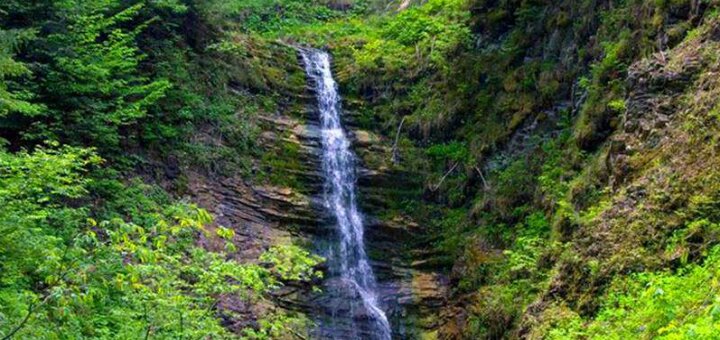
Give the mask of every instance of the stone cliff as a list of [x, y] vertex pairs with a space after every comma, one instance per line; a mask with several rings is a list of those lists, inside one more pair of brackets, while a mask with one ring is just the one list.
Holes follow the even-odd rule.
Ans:
[[[318, 252], [324, 242], [333, 242], [334, 233], [330, 217], [322, 204], [323, 180], [320, 168], [320, 136], [312, 88], [298, 88], [294, 98], [288, 99], [288, 104], [274, 112], [267, 112], [259, 118], [262, 130], [258, 143], [269, 156], [257, 161], [255, 168], [267, 174], [254, 180], [243, 179], [239, 176], [214, 179], [195, 174], [189, 188], [194, 200], [210, 210], [216, 218], [215, 224], [234, 228], [236, 234], [234, 241], [238, 249], [232, 256], [243, 262], [249, 261], [274, 244], [295, 243]], [[358, 166], [359, 201], [366, 219], [366, 242], [373, 267], [378, 277], [381, 302], [390, 319], [397, 337], [410, 338], [433, 331], [438, 327], [436, 314], [447, 298], [447, 280], [445, 275], [425, 263], [423, 228], [409, 217], [394, 214], [390, 202], [418, 196], [421, 187], [417, 175], [393, 170], [389, 167], [392, 141], [360, 128], [354, 122], [352, 105], [347, 105], [345, 125], [353, 142], [353, 148], [361, 162]], [[281, 308], [310, 315], [321, 313], [329, 304], [341, 302], [324, 299], [322, 292], [313, 292], [312, 287], [288, 284], [276, 294], [273, 303], [260, 308]], [[248, 316], [242, 320], [228, 320], [229, 327], [240, 330], [254, 319], [250, 305], [244, 305], [231, 298], [225, 298], [220, 307]], [[205, 239], [206, 247], [220, 247]]]

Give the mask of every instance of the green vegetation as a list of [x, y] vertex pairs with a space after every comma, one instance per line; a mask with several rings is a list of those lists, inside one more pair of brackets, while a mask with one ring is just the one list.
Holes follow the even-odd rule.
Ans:
[[[173, 173], [191, 166], [198, 174], [211, 177], [231, 173], [249, 174], [257, 129], [254, 117], [262, 110], [278, 105], [276, 98], [287, 88], [268, 89], [277, 70], [257, 64], [255, 78], [241, 78], [251, 55], [239, 55], [217, 43], [226, 37], [198, 8], [212, 12], [229, 3], [162, 1], [84, 1], [62, 0], [31, 2], [10, 0], [0, 4], [0, 262], [0, 338], [229, 338], [240, 336], [255, 338], [275, 338], [296, 327], [298, 333], [307, 329], [305, 316], [269, 309], [255, 315], [259, 319], [233, 335], [221, 320], [241, 317], [218, 305], [225, 296], [235, 296], [252, 305], [270, 304], [270, 293], [285, 282], [314, 280], [322, 274], [316, 270], [322, 259], [296, 246], [275, 246], [247, 264], [235, 261], [234, 226], [215, 226], [209, 212], [179, 197], [185, 193], [188, 178]], [[201, 238], [226, 245], [217, 252], [197, 241]], [[281, 53], [262, 43], [261, 50]], [[238, 90], [256, 92], [238, 96]]]
[[[706, 258], [717, 241], [709, 211], [689, 202], [692, 189], [715, 198], [714, 173], [696, 173], [699, 159], [710, 159], [708, 148], [695, 139], [685, 144], [682, 135], [660, 125], [649, 128], [623, 124], [648, 124], [650, 107], [638, 104], [646, 94], [654, 98], [675, 90], [685, 100], [661, 110], [676, 128], [688, 123], [684, 131], [691, 137], [690, 124], [704, 131], [717, 131], [701, 101], [715, 105], [708, 93], [698, 100], [694, 74], [711, 74], [710, 60], [716, 60], [707, 27], [713, 27], [717, 3], [684, 1], [613, 1], [602, 4], [590, 1], [530, 2], [522, 1], [434, 0], [410, 3], [408, 9], [369, 15], [369, 19], [339, 20], [282, 30], [284, 39], [329, 47], [335, 58], [338, 77], [352, 109], [361, 111], [362, 126], [392, 139], [403, 121], [399, 142], [401, 161], [383, 166], [424, 174], [423, 200], [410, 204], [390, 206], [384, 216], [412, 216], [418, 221], [428, 221], [426, 243], [435, 258], [425, 260], [452, 269], [453, 296], [469, 316], [447, 322], [439, 334], [460, 334], [468, 338], [539, 337], [580, 338], [614, 328], [610, 321], [599, 321], [612, 314], [619, 298], [638, 315], [665, 315], [659, 326], [644, 325], [652, 320], [615, 316], [631, 333], [614, 335], [618, 338], [656, 335], [661, 326], [682, 329], [679, 338], [712, 334], [712, 321], [691, 321], [710, 311], [715, 292], [700, 289], [698, 295], [711, 295], [710, 300], [654, 302], [641, 292], [646, 278], [685, 278], [695, 268], [705, 268], [705, 278], [713, 277], [712, 260]], [[663, 67], [670, 69], [648, 85], [642, 82]], [[619, 282], [637, 282], [635, 291], [619, 291]], [[662, 83], [674, 71], [681, 80]], [[686, 106], [694, 118], [678, 114]], [[702, 53], [689, 48], [703, 43]], [[678, 261], [689, 269], [666, 271], [678, 267]], [[685, 287], [668, 287], [678, 294]], [[716, 93], [714, 84], [706, 92]]]
[[[323, 276], [316, 268], [322, 260], [300, 247], [271, 245], [244, 263], [237, 262], [236, 225], [216, 226], [210, 213], [189, 201], [195, 187], [226, 180], [278, 186], [308, 195], [316, 183], [307, 183], [305, 154], [291, 131], [306, 120], [305, 78], [292, 45], [307, 45], [330, 49], [347, 110], [356, 124], [396, 146], [389, 157], [378, 147], [365, 157], [371, 167], [388, 171], [396, 188], [368, 193], [387, 202], [377, 214], [382, 220], [422, 221], [420, 236], [403, 244], [424, 250], [406, 256], [450, 277], [450, 301], [431, 323], [431, 334], [460, 334], [468, 338], [712, 338], [718, 331], [719, 195], [717, 168], [718, 104], [718, 1], [533, 1], [439, 0], [417, 1], [345, 0], [170, 0], [34, 1], [8, 0], [0, 3], [0, 336], [22, 338], [250, 337], [273, 338], [307, 328], [306, 316], [265, 308], [240, 330], [224, 328], [228, 310], [217, 306], [226, 296], [237, 296], [252, 306], [272, 305], [270, 293], [284, 282], [313, 281]], [[273, 120], [282, 114], [292, 122]]]
[[551, 327], [539, 330], [536, 336], [557, 339], [573, 338], [614, 339], [632, 338], [689, 339], [697, 338], [710, 339], [717, 337], [719, 324], [720, 302], [718, 298], [718, 252], [720, 248], [715, 247], [710, 253], [704, 263], [689, 265], [674, 272], [639, 273], [628, 277], [617, 279], [610, 287], [603, 306], [594, 318], [587, 323], [578, 315], [559, 307], [554, 307], [557, 318], [550, 323]]
[[[2, 335], [23, 338], [83, 337], [106, 338], [132, 338], [142, 334], [165, 338], [206, 336], [229, 337], [213, 313], [220, 294], [241, 294], [250, 300], [262, 298], [264, 293], [280, 284], [280, 280], [311, 280], [318, 274], [313, 271], [320, 259], [296, 248], [274, 248], [260, 258], [271, 263], [270, 268], [227, 261], [224, 254], [211, 252], [195, 245], [195, 237], [212, 218], [206, 211], [185, 203], [175, 203], [159, 188], [139, 183], [123, 184], [116, 180], [87, 175], [102, 163], [102, 159], [89, 149], [50, 146], [37, 148], [31, 153], [0, 154], [2, 169], [0, 197], [0, 240], [3, 269], [0, 290]], [[108, 193], [103, 204], [93, 203], [93, 193]]]

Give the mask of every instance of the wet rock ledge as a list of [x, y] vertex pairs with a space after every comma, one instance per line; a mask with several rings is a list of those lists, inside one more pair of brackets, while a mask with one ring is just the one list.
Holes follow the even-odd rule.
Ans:
[[[188, 177], [197, 179], [189, 184], [193, 199], [216, 216], [216, 224], [233, 228], [238, 251], [233, 255], [240, 262], [252, 262], [265, 250], [274, 244], [295, 243], [319, 251], [325, 242], [335, 242], [331, 215], [324, 209], [322, 197], [323, 181], [321, 170], [321, 155], [320, 132], [312, 89], [307, 86], [286, 108], [259, 118], [262, 131], [257, 142], [263, 149], [263, 158], [254, 165], [259, 176], [252, 182], [237, 176], [218, 180], [205, 178], [197, 173]], [[388, 213], [389, 201], [398, 199], [416, 189], [417, 185], [412, 179], [418, 177], [382, 166], [378, 159], [390, 159], [390, 141], [369, 131], [360, 130], [352, 122], [352, 112], [347, 112], [348, 121], [345, 125], [359, 159], [358, 170], [359, 201], [365, 214], [367, 250], [379, 282], [379, 293], [382, 305], [390, 318], [395, 339], [433, 337], [440, 307], [445, 304], [447, 296], [447, 279], [423, 261], [426, 255], [415, 240], [423, 234], [423, 226], [405, 216], [396, 216]], [[274, 306], [310, 315], [329, 307], [320, 295], [312, 293], [310, 287], [289, 285], [275, 295]], [[219, 307], [247, 316], [241, 320], [227, 320], [227, 326], [238, 330], [254, 322], [255, 310], [228, 296]], [[201, 240], [208, 247], [221, 247], [210, 240]]]

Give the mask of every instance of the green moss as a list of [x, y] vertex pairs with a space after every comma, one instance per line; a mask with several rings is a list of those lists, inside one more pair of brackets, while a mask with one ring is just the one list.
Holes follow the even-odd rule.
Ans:
[[299, 178], [297, 174], [303, 170], [300, 158], [300, 145], [294, 142], [281, 139], [279, 145], [273, 146], [266, 152], [263, 153], [260, 163], [264, 171], [258, 174], [258, 179], [262, 181], [266, 181], [273, 185], [293, 188], [303, 192], [304, 188], [303, 182]]

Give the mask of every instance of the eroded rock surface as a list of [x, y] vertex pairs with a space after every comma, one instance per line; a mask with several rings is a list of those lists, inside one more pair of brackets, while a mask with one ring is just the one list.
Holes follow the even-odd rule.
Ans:
[[[262, 131], [259, 135], [259, 143], [269, 155], [276, 158], [268, 165], [260, 161], [255, 166], [259, 172], [272, 172], [281, 179], [293, 177], [293, 185], [278, 185], [267, 179], [247, 180], [240, 176], [211, 180], [199, 174], [191, 174], [190, 190], [194, 200], [214, 214], [217, 225], [233, 228], [236, 234], [234, 241], [238, 249], [232, 256], [242, 262], [255, 261], [263, 251], [278, 243], [301, 243], [321, 254], [326, 242], [334, 242], [336, 236], [331, 215], [324, 207], [321, 162], [320, 130], [311, 95], [300, 93], [297, 98], [303, 105], [287, 111], [260, 117]], [[346, 126], [355, 152], [360, 160], [358, 167], [359, 202], [365, 216], [366, 244], [373, 268], [378, 278], [380, 301], [391, 321], [395, 338], [414, 338], [432, 333], [439, 317], [435, 314], [447, 299], [448, 280], [425, 262], [425, 254], [417, 240], [423, 233], [423, 226], [407, 217], [387, 214], [389, 200], [396, 199], [403, 190], [415, 190], [418, 184], [412, 175], [387, 166], [391, 153], [391, 141], [370, 131], [358, 129], [352, 120], [350, 112]], [[275, 294], [274, 306], [311, 315], [341, 309], [343, 305], [353, 301], [337, 301], [325, 298], [322, 293], [314, 293], [310, 286], [287, 285]], [[223, 310], [231, 311], [243, 317], [226, 319], [226, 326], [239, 330], [254, 323], [259, 309], [273, 306], [252, 306], [232, 297], [223, 297], [219, 306]], [[341, 337], [351, 330], [339, 328], [328, 331], [327, 336]], [[207, 247], [219, 249], [224, 246], [204, 237], [201, 241]], [[325, 290], [343, 283], [327, 281], [322, 285]], [[354, 315], [359, 320], [364, 315]]]

